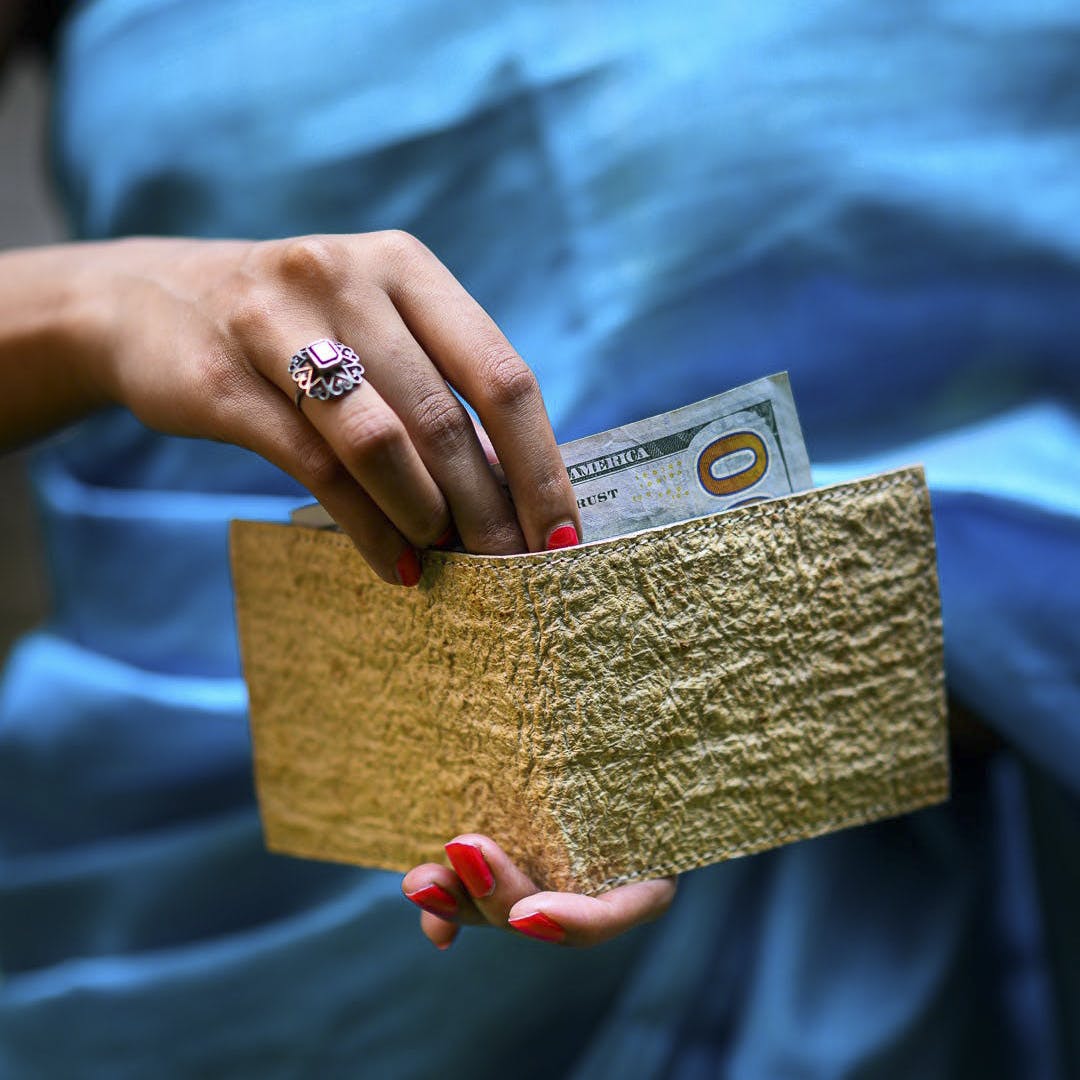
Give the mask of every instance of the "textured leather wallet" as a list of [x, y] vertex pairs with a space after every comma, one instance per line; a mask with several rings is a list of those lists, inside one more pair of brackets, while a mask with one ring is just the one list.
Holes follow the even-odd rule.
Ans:
[[233, 565], [245, 673], [249, 684], [256, 781], [266, 842], [274, 851], [403, 871], [420, 862], [442, 859], [442, 844], [461, 831], [490, 834], [542, 887], [596, 893], [625, 882], [660, 876], [922, 807], [948, 797], [940, 615], [929, 499], [921, 469], [910, 468], [572, 549], [510, 558], [427, 552], [420, 586], [407, 590], [380, 582], [343, 534], [291, 526], [234, 522]]

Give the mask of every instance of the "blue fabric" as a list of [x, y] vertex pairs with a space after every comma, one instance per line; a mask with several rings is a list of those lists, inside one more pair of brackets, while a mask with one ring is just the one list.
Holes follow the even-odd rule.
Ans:
[[914, 9], [887, 0], [739, 5], [640, 3], [377, 4], [350, 0], [94, 0], [78, 5], [60, 42], [55, 102], [55, 163], [76, 230], [90, 238], [137, 232], [252, 237], [402, 227], [424, 238], [492, 313], [539, 374], [560, 441], [683, 403], [778, 369], [789, 369], [819, 483], [921, 459], [934, 492], [950, 690], [996, 729], [1005, 749], [957, 762], [950, 805], [687, 875], [669, 917], [592, 953], [567, 953], [493, 933], [469, 932], [444, 956], [421, 940], [393, 876], [270, 856], [261, 851], [225, 559], [228, 517], [280, 518], [304, 496], [277, 470], [233, 448], [156, 436], [119, 411], [93, 418], [40, 454], [37, 475], [57, 599], [55, 617], [11, 656], [0, 702], [0, 1076], [427, 1076], [1052, 1077], [1080, 1074], [1080, 664], [1080, 312], [1075, 303], [1080, 265], [1080, 16], [1074, 3], [943, 0]]

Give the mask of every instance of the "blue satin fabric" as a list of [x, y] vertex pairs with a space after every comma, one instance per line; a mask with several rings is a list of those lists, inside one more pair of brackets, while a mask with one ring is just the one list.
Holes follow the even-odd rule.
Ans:
[[469, 932], [444, 956], [421, 940], [394, 877], [262, 853], [225, 558], [229, 517], [282, 518], [304, 495], [277, 470], [233, 448], [156, 436], [119, 411], [94, 418], [42, 450], [36, 468], [57, 604], [53, 619], [12, 654], [0, 703], [0, 1076], [458, 1076], [1053, 1077], [1080, 1071], [1080, 675], [1080, 360], [1079, 94], [1080, 18], [1073, 4], [985, 2], [712, 5], [535, 3], [383, 5], [343, 0], [96, 0], [77, 6], [60, 44], [54, 110], [56, 167], [76, 229], [87, 238], [135, 233], [261, 237], [398, 227], [418, 233], [483, 302], [538, 371], [560, 441], [681, 404], [777, 369], [789, 369], [818, 481], [924, 460], [934, 493], [950, 689], [996, 729], [1007, 749], [956, 765], [953, 802], [944, 807], [687, 875], [668, 918], [590, 953], [567, 953], [495, 933]]

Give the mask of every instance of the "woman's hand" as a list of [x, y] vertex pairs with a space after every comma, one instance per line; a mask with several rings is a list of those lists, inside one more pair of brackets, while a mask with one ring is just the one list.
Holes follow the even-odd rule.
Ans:
[[[408, 234], [390, 232], [261, 242], [143, 239], [76, 245], [35, 252], [4, 256], [8, 284], [0, 298], [0, 325], [31, 324], [0, 339], [0, 362], [23, 387], [0, 408], [0, 441], [33, 435], [109, 401], [124, 405], [150, 426], [165, 432], [227, 441], [252, 449], [296, 478], [324, 505], [383, 579], [413, 586], [421, 575], [417, 551], [446, 541], [456, 530], [466, 550], [493, 555], [546, 549], [552, 536], [561, 547], [581, 535], [577, 508], [535, 377], [485, 312], [428, 249]], [[366, 370], [362, 384], [338, 399], [304, 399], [298, 412], [288, 360], [301, 348], [324, 337], [355, 349]], [[514, 504], [493, 476], [473, 423], [450, 386], [474, 407], [503, 467]], [[64, 317], [27, 319], [24, 309], [46, 295]]]
[[[232, 442], [255, 451], [296, 478], [322, 503], [384, 580], [415, 586], [421, 574], [417, 551], [443, 542], [456, 531], [467, 551], [502, 555], [576, 543], [581, 531], [576, 503], [535, 378], [487, 314], [421, 242], [401, 232], [258, 242], [144, 238], [0, 254], [0, 370], [7, 391], [0, 400], [0, 448], [39, 436], [109, 403], [124, 405], [149, 426], [167, 433]], [[405, 885], [413, 900], [443, 896], [440, 916], [424, 913], [423, 929], [436, 944], [449, 944], [459, 922], [486, 922], [579, 945], [594, 944], [662, 913], [674, 893], [674, 881], [652, 881], [617, 888], [598, 898], [542, 892], [488, 838], [470, 835], [447, 847], [455, 870], [430, 864], [410, 872]], [[325, 337], [354, 348], [366, 370], [362, 385], [335, 400], [304, 399], [298, 412], [288, 361], [303, 347]], [[513, 505], [489, 468], [492, 452], [503, 466]], [[451, 387], [473, 406], [487, 434], [478, 432]], [[491, 877], [491, 889], [479, 885], [482, 866]]]
[[599, 944], [638, 925], [659, 918], [669, 907], [677, 890], [675, 877], [625, 884], [598, 896], [539, 891], [535, 885], [488, 836], [466, 833], [445, 846], [452, 868], [429, 862], [407, 872], [401, 884], [404, 895], [423, 910], [420, 919], [421, 930], [436, 947], [446, 950], [452, 943], [461, 925], [490, 925], [549, 942], [581, 947]]

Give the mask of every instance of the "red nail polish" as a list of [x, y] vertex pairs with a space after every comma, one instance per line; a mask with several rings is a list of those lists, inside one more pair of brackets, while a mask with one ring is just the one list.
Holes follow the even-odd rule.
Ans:
[[508, 920], [510, 926], [517, 931], [528, 936], [545, 942], [558, 943], [563, 941], [566, 936], [565, 930], [555, 921], [541, 912], [531, 914], [514, 918]]
[[548, 551], [576, 546], [579, 542], [577, 531], [573, 525], [567, 524], [556, 528], [548, 536], [546, 547]]
[[396, 570], [399, 581], [406, 587], [413, 587], [419, 582], [421, 575], [421, 568], [419, 558], [415, 550], [410, 547], [405, 550], [396, 562]]
[[494, 891], [495, 887], [494, 877], [478, 845], [462, 842], [451, 842], [444, 846], [452, 866], [473, 898], [489, 897]]
[[419, 889], [404, 894], [408, 900], [425, 910], [440, 917], [451, 917], [457, 913], [457, 902], [453, 895], [437, 884], [432, 883]]
[[437, 549], [445, 549], [453, 545], [456, 535], [456, 530], [452, 525], [443, 535], [434, 542], [432, 546]]

